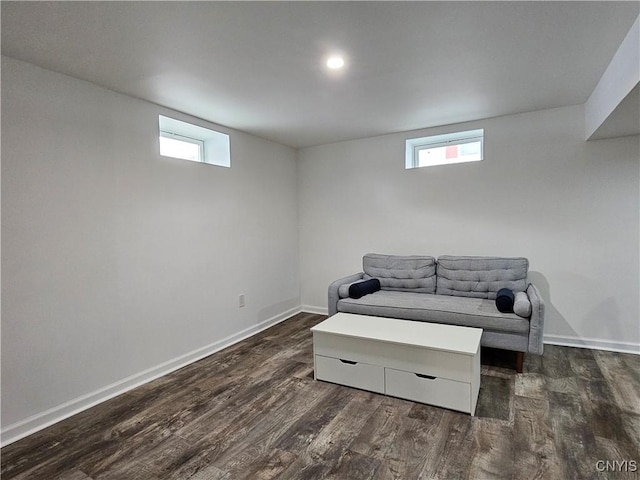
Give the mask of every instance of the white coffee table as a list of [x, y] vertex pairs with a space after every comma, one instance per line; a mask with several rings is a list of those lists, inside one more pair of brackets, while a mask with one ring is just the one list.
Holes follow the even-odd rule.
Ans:
[[474, 415], [480, 386], [480, 341], [483, 329], [344, 313], [339, 313], [311, 328], [313, 335], [315, 379], [322, 380], [464, 412]]

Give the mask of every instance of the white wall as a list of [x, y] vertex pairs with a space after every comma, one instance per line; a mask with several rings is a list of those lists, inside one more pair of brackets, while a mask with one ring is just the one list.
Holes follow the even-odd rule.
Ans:
[[[326, 290], [331, 280], [360, 270], [363, 253], [525, 255], [531, 260], [532, 277], [548, 300], [547, 340], [637, 351], [640, 343], [639, 280], [639, 136], [584, 142], [584, 107], [570, 107], [309, 148], [296, 152], [288, 147], [214, 125], [62, 75], [2, 57], [2, 441], [7, 442], [223, 346], [298, 311], [301, 303], [309, 310], [326, 310]], [[157, 136], [158, 113], [223, 131], [231, 136], [232, 169], [159, 157]], [[404, 170], [404, 139], [472, 128], [485, 128], [485, 160], [479, 163]], [[247, 307], [237, 308], [240, 293], [246, 294]]]
[[[546, 340], [640, 352], [639, 273], [639, 136], [584, 142], [584, 109], [580, 106], [542, 111], [420, 131], [407, 132], [299, 150], [298, 175], [302, 300], [305, 310], [327, 310], [327, 287], [332, 280], [361, 270], [361, 257], [368, 252], [396, 254], [527, 256], [530, 260], [531, 276], [547, 300]], [[408, 170], [404, 170], [404, 140], [408, 138], [477, 128], [485, 128], [485, 160], [481, 162]]]
[[[637, 95], [626, 101], [629, 95], [640, 82], [640, 28], [640, 15], [631, 27], [585, 105], [585, 134], [587, 139], [605, 138], [600, 131], [616, 109], [625, 101], [631, 103], [628, 107], [629, 117], [623, 125], [637, 126], [638, 106]], [[617, 136], [623, 136], [625, 128], [621, 128], [622, 132]]]
[[[2, 423], [4, 442], [202, 355], [300, 310], [297, 224], [296, 152], [291, 148], [184, 116], [160, 107], [18, 61], [2, 57]], [[230, 169], [163, 157], [158, 154], [158, 113], [229, 133], [233, 161]], [[246, 307], [238, 309], [238, 294], [246, 294]]]

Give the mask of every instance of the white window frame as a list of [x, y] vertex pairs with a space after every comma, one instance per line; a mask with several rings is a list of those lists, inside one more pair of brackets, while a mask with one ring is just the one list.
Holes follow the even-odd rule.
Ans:
[[[158, 115], [159, 137], [169, 138], [188, 143], [198, 145], [199, 156], [198, 160], [185, 159], [185, 160], [217, 166], [231, 168], [231, 155], [230, 138], [228, 134], [175, 119], [162, 115]], [[171, 158], [180, 158], [178, 157], [168, 157]]]
[[405, 157], [405, 169], [421, 168], [428, 167], [419, 165], [419, 155], [420, 151], [447, 146], [461, 145], [480, 142], [480, 158], [472, 160], [467, 159], [450, 162], [445, 162], [427, 166], [432, 166], [481, 161], [484, 157], [484, 129], [472, 130], [432, 136], [409, 139], [406, 140]]

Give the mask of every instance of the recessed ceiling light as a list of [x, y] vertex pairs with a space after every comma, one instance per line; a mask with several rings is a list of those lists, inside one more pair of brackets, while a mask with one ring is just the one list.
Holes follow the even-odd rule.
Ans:
[[326, 64], [328, 68], [335, 70], [335, 69], [339, 69], [343, 67], [345, 63], [343, 58], [339, 56], [332, 56], [327, 60]]

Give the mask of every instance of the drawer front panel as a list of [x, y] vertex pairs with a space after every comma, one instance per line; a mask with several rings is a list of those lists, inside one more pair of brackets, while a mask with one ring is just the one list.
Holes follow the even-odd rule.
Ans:
[[315, 355], [315, 369], [316, 379], [322, 380], [371, 391], [378, 393], [384, 393], [384, 368], [380, 366], [368, 364], [361, 362], [355, 362], [346, 357], [343, 359]]
[[395, 344], [364, 339], [347, 337], [323, 333], [314, 332], [314, 354], [337, 358], [345, 358], [371, 364], [379, 364], [383, 361], [385, 366], [398, 370], [409, 371], [471, 383], [479, 382], [479, 369], [475, 373], [472, 367], [474, 362], [479, 362], [479, 352], [474, 356], [434, 350], [412, 346]]
[[419, 402], [473, 414], [471, 410], [471, 385], [467, 383], [435, 377], [429, 378], [419, 376], [412, 372], [401, 371], [385, 367], [386, 394]]

